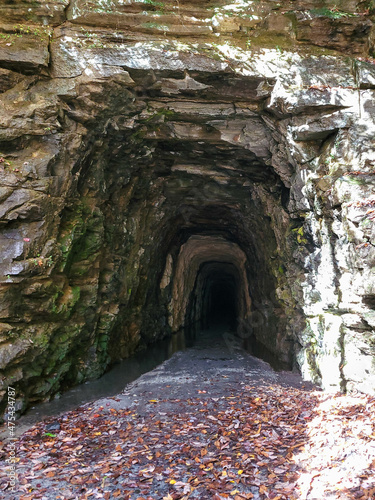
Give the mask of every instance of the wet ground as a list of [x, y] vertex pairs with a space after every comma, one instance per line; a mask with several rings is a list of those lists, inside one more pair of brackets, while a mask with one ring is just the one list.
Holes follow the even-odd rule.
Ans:
[[[76, 386], [70, 389], [48, 402], [37, 404], [17, 420], [15, 431], [15, 436], [19, 436], [36, 423], [47, 417], [57, 416], [63, 413], [74, 409], [81, 405], [103, 397], [109, 397], [119, 393], [131, 382], [135, 380], [143, 374], [149, 372], [169, 358], [176, 352], [185, 350], [192, 342], [187, 340], [184, 332], [181, 331], [166, 339], [157, 342], [153, 344], [146, 349], [121, 362], [114, 365], [110, 370], [97, 380], [90, 381]], [[8, 440], [8, 434], [7, 430], [4, 426], [0, 426], [0, 441]]]
[[[215, 377], [215, 381], [221, 380], [223, 389], [246, 379], [260, 374], [270, 380], [284, 380], [289, 384], [303, 385], [300, 376], [290, 372], [274, 372], [268, 364], [257, 358], [250, 356], [240, 345], [242, 341], [233, 342], [233, 334], [224, 326], [216, 325], [210, 329], [192, 336], [180, 331], [169, 338], [155, 343], [145, 350], [113, 366], [111, 370], [99, 379], [76, 386], [49, 402], [38, 404], [16, 421], [15, 436], [19, 436], [36, 423], [47, 417], [53, 417], [74, 409], [81, 405], [101, 398], [110, 397], [120, 393], [127, 387], [125, 394], [121, 396], [126, 403], [137, 406], [137, 399], [133, 396], [126, 396], [137, 390], [142, 391], [144, 386], [152, 387], [156, 394], [162, 390], [161, 374], [166, 372], [171, 379], [170, 394], [194, 390], [194, 384], [207, 385], [208, 380]], [[0, 426], [0, 441], [7, 441], [7, 429]], [[162, 363], [174, 356], [170, 363]]]
[[153, 370], [144, 374], [132, 383], [128, 384], [125, 390], [117, 396], [114, 404], [112, 399], [98, 399], [92, 407], [97, 407], [109, 404], [115, 408], [132, 408], [140, 414], [146, 413], [152, 409], [148, 403], [149, 400], [167, 400], [158, 408], [168, 410], [168, 400], [181, 398], [198, 397], [203, 399], [213, 397], [226, 397], [245, 385], [258, 383], [279, 384], [287, 387], [306, 388], [314, 389], [314, 385], [303, 381], [300, 375], [296, 373], [283, 371], [277, 372], [266, 362], [251, 355], [240, 347], [239, 342], [235, 348], [232, 343], [225, 340], [227, 331], [223, 328], [217, 327], [200, 333], [195, 340], [194, 345], [186, 350], [177, 352], [169, 359]]

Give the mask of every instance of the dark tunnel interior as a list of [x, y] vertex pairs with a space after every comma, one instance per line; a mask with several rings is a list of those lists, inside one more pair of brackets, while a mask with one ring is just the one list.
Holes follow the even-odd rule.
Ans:
[[232, 276], [221, 275], [220, 274], [208, 276], [205, 294], [203, 301], [204, 307], [202, 313], [202, 325], [205, 329], [218, 326], [230, 329], [235, 329], [237, 321], [236, 286]]
[[240, 285], [239, 273], [234, 264], [223, 262], [205, 262], [201, 266], [197, 276], [191, 302], [190, 313], [190, 318], [200, 329], [205, 330], [216, 328], [224, 328], [230, 330], [236, 330], [239, 315]]

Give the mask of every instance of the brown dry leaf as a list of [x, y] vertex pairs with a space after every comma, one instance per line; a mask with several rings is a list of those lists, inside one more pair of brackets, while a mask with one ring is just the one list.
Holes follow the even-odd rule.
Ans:
[[[85, 408], [69, 413], [68, 419], [58, 419], [62, 429], [51, 442], [42, 437], [45, 430], [44, 423], [38, 424], [20, 439], [18, 450], [20, 465], [26, 470], [19, 482], [25, 492], [24, 498], [43, 498], [42, 478], [53, 483], [57, 475], [62, 492], [69, 486], [72, 496], [90, 499], [95, 497], [135, 499], [134, 491], [138, 489], [139, 498], [150, 500], [161, 498], [175, 500], [189, 497], [194, 487], [196, 497], [217, 500], [228, 498], [236, 500], [251, 499], [255, 496], [245, 491], [256, 485], [262, 498], [273, 500], [296, 500], [303, 497], [299, 494], [300, 480], [305, 462], [297, 463], [297, 458], [317, 439], [316, 453], [319, 458], [335, 422], [345, 438], [366, 446], [374, 432], [375, 398], [362, 396], [364, 403], [343, 407], [339, 405], [342, 397], [325, 396], [332, 399], [332, 410], [317, 411], [318, 401], [311, 393], [292, 388], [274, 386], [246, 387], [243, 392], [226, 398], [171, 400], [173, 411], [163, 414], [140, 416], [129, 410], [110, 411], [93, 415]], [[374, 458], [370, 458], [368, 467], [355, 477], [360, 485], [355, 493], [357, 499], [372, 500], [375, 496], [375, 483], [373, 476]], [[325, 468], [310, 468], [322, 480]], [[342, 489], [337, 492], [352, 498], [352, 492]], [[111, 437], [109, 427], [116, 428], [116, 438]], [[369, 431], [361, 431], [362, 424], [366, 424]], [[339, 447], [345, 452], [345, 440]], [[327, 455], [328, 465], [334, 460]], [[108, 446], [109, 440], [114, 440], [113, 446]]]
[[259, 492], [262, 494], [268, 494], [268, 488], [266, 486], [262, 485], [259, 488]]

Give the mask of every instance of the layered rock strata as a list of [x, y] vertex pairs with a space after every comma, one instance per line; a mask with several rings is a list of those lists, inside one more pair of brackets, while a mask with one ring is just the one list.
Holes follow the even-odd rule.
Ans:
[[373, 58], [374, 10], [373, 2], [300, 0], [292, 1], [181, 2], [101, 0], [7, 2], [0, 7], [0, 177], [1, 324], [0, 343], [1, 394], [4, 410], [7, 385], [16, 386], [18, 411], [71, 385], [101, 375], [110, 363], [130, 355], [135, 350], [193, 322], [206, 322], [211, 288], [228, 287], [228, 299], [235, 302], [237, 326], [281, 360], [326, 389], [375, 391], [375, 252], [374, 241], [375, 195], [374, 115], [375, 67]]

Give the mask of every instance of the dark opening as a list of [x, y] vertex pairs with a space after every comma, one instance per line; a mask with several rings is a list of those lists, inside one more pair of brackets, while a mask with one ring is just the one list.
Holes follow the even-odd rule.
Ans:
[[226, 327], [230, 329], [235, 329], [237, 320], [236, 294], [235, 285], [233, 282], [233, 277], [229, 277], [211, 276], [212, 281], [208, 281], [207, 299], [206, 310], [202, 311], [205, 318], [205, 324], [206, 328], [210, 328], [220, 326]]
[[218, 327], [230, 330], [235, 330], [237, 326], [239, 313], [240, 281], [239, 274], [236, 266], [231, 263], [221, 262], [205, 262], [199, 269], [189, 305], [187, 315], [188, 320], [186, 324], [195, 331], [206, 330]]

